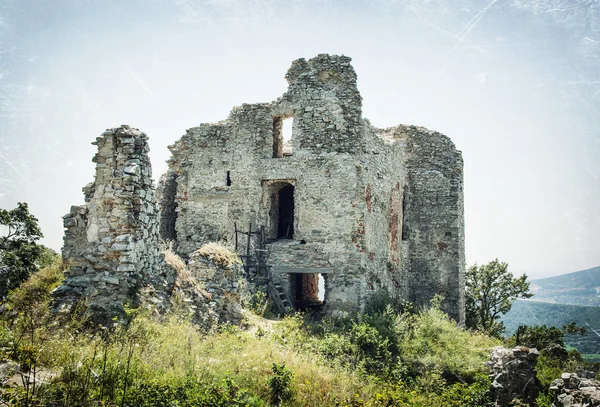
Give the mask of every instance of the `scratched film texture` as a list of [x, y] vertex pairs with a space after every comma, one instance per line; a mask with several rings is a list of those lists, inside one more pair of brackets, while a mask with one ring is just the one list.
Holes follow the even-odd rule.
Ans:
[[378, 128], [409, 122], [446, 133], [464, 153], [465, 168], [466, 251], [468, 263], [486, 262], [496, 257], [508, 262], [515, 273], [525, 272], [536, 278], [600, 265], [600, 1], [596, 0], [211, 0], [0, 0], [0, 208], [11, 208], [19, 201], [27, 201], [45, 233], [44, 243], [58, 251], [62, 243], [62, 215], [84, 199], [80, 189], [92, 180], [94, 147], [90, 143], [107, 128], [127, 123], [149, 134], [155, 180], [165, 169], [169, 146], [190, 126], [224, 119], [232, 107], [246, 102], [270, 101], [285, 90], [284, 74], [292, 60], [325, 52], [351, 56], [359, 78], [364, 114]]

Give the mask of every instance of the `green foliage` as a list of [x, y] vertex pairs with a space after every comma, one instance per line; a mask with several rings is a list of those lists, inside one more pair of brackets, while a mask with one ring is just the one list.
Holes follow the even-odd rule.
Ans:
[[15, 313], [31, 311], [40, 305], [48, 303], [51, 299], [50, 292], [60, 285], [64, 279], [64, 274], [62, 268], [62, 263], [58, 257], [54, 257], [52, 263], [47, 265], [39, 271], [35, 273], [26, 281], [22, 285], [10, 292], [7, 305], [10, 310]]
[[536, 403], [537, 407], [552, 407], [552, 402], [553, 398], [550, 394], [542, 392], [538, 396], [535, 403]]
[[[483, 365], [496, 341], [486, 336], [461, 329], [440, 310], [432, 308], [416, 313], [400, 313], [389, 303], [382, 302], [368, 314], [360, 314], [345, 318], [333, 318], [317, 323], [300, 314], [275, 322], [256, 318], [259, 329], [256, 333], [226, 324], [210, 334], [203, 333], [190, 323], [174, 315], [157, 320], [141, 310], [126, 308], [125, 317], [108, 328], [87, 332], [84, 315], [59, 321], [49, 313], [49, 292], [61, 281], [59, 267], [43, 269], [9, 296], [9, 310], [3, 317], [4, 328], [0, 336], [12, 359], [19, 361], [29, 387], [0, 387], [0, 398], [13, 401], [14, 405], [93, 406], [256, 406], [281, 405], [297, 407], [309, 405], [328, 406], [485, 406], [489, 399], [489, 381], [483, 371]], [[38, 377], [45, 372], [52, 372], [42, 382]]]
[[34, 242], [43, 236], [38, 225], [38, 220], [32, 215], [29, 212], [27, 203], [19, 202], [16, 209], [8, 210], [0, 209], [0, 225], [6, 226], [8, 230], [6, 236], [0, 238], [0, 248], [4, 248], [6, 243], [11, 240]]
[[439, 404], [445, 406], [468, 407], [478, 407], [492, 405], [492, 399], [490, 391], [491, 381], [489, 377], [485, 374], [477, 374], [474, 378], [473, 383], [469, 385], [469, 384], [460, 382], [455, 384], [442, 393], [442, 397], [443, 403]]
[[541, 351], [537, 361], [536, 369], [537, 373], [536, 375], [540, 382], [543, 389], [548, 389], [552, 381], [560, 377], [561, 373], [566, 372], [574, 372], [579, 368], [584, 367], [584, 362], [580, 353], [576, 350], [559, 352], [554, 346]]
[[50, 249], [35, 243], [43, 236], [39, 227], [37, 218], [30, 214], [27, 203], [19, 202], [17, 208], [10, 210], [0, 209], [0, 226], [5, 226], [6, 234], [0, 237], [0, 297], [5, 298], [9, 290], [15, 289], [35, 271], [52, 263], [56, 257], [56, 253]]
[[[514, 334], [520, 325], [533, 326], [545, 324], [549, 327], [552, 326], [560, 327], [575, 322], [578, 327], [590, 327], [594, 328], [596, 323], [600, 320], [600, 307], [581, 306], [561, 304], [545, 303], [533, 301], [525, 301], [517, 300], [513, 305], [511, 311], [502, 318], [506, 326], [507, 333]], [[597, 335], [590, 330], [584, 335], [580, 332], [564, 332], [563, 341], [568, 345], [576, 348], [583, 354], [589, 354], [596, 353], [600, 345], [600, 341]]]
[[484, 334], [470, 333], [460, 328], [441, 311], [431, 308], [422, 312], [414, 318], [403, 321], [407, 326], [403, 329], [409, 333], [401, 343], [399, 351], [405, 363], [412, 365], [419, 372], [424, 374], [431, 369], [436, 369], [442, 372], [447, 377], [460, 381], [467, 381], [472, 380], [474, 376], [482, 371], [481, 363], [489, 357], [489, 349], [498, 343]]
[[271, 394], [271, 402], [275, 405], [279, 405], [283, 402], [291, 399], [293, 395], [293, 392], [291, 388], [292, 379], [293, 375], [291, 371], [285, 367], [285, 362], [281, 364], [273, 363], [272, 368], [273, 376], [268, 380], [268, 384]]
[[529, 290], [529, 283], [525, 274], [520, 277], [516, 278], [508, 271], [508, 264], [496, 259], [483, 266], [472, 265], [467, 271], [466, 276], [466, 324], [468, 328], [478, 330], [499, 338], [504, 329], [503, 323], [499, 320], [502, 315], [510, 311], [513, 302], [519, 298], [528, 298], [534, 295]]
[[575, 322], [573, 322], [560, 328], [554, 327], [547, 327], [546, 325], [536, 326], [519, 326], [512, 339], [515, 345], [525, 346], [541, 350], [553, 347], [558, 347], [564, 349], [565, 345], [563, 338], [565, 334], [573, 334], [586, 335], [586, 328], [577, 326]]
[[255, 314], [261, 317], [265, 316], [269, 307], [269, 299], [267, 293], [263, 291], [257, 290], [250, 295], [246, 302], [246, 308]]

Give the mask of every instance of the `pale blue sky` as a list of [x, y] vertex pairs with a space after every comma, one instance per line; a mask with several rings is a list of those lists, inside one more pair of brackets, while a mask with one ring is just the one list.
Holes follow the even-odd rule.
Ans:
[[93, 140], [107, 128], [127, 123], [149, 134], [155, 180], [165, 169], [169, 145], [196, 124], [224, 119], [235, 104], [272, 101], [287, 89], [284, 75], [292, 60], [325, 52], [352, 56], [363, 101], [363, 113], [375, 126], [384, 127], [401, 123], [421, 125], [448, 134], [463, 153], [465, 162], [466, 245], [468, 263], [488, 261], [496, 257], [508, 262], [513, 272], [541, 277], [600, 265], [600, 2], [552, 0], [375, 0], [353, 1], [329, 0], [0, 0], [0, 207], [11, 208], [19, 201], [28, 201], [32, 211], [39, 218], [49, 246], [60, 249], [63, 230], [61, 218], [72, 204], [83, 203], [82, 187], [93, 179]]

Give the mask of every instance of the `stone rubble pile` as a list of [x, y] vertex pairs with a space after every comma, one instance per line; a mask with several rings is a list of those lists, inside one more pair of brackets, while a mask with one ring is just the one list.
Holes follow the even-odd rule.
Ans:
[[595, 379], [595, 372], [578, 371], [577, 373], [562, 373], [561, 378], [553, 381], [549, 390], [554, 391], [553, 407], [593, 407], [600, 406], [600, 381]]
[[502, 407], [507, 407], [513, 405], [513, 400], [518, 400], [529, 405], [533, 405], [539, 393], [539, 384], [537, 381], [535, 368], [538, 355], [538, 351], [534, 348], [520, 347], [509, 349], [499, 346], [493, 348], [490, 355], [490, 361], [485, 364], [490, 370], [490, 376], [493, 380], [492, 386], [492, 390], [495, 400], [495, 406]]
[[[191, 275], [202, 284], [209, 296], [208, 307], [218, 315], [218, 321], [222, 322], [226, 321], [238, 326], [242, 322], [243, 316], [242, 302], [247, 292], [247, 282], [245, 278], [242, 263], [239, 257], [224, 247], [214, 244], [209, 244], [199, 249], [191, 255], [188, 265]], [[226, 254], [221, 257], [215, 256], [215, 250]]]
[[173, 301], [183, 307], [183, 311], [191, 314], [192, 322], [208, 332], [220, 323], [226, 322], [236, 325], [240, 325], [244, 317], [242, 303], [247, 294], [247, 285], [239, 257], [226, 248], [215, 243], [211, 243], [204, 246], [191, 255], [186, 266], [181, 259], [179, 265], [171, 265], [177, 269], [177, 279], [174, 286], [173, 295]]

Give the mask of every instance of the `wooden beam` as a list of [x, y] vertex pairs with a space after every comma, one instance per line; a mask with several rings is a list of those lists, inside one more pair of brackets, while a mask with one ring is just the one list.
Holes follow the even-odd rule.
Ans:
[[333, 268], [314, 268], [292, 267], [288, 267], [274, 266], [273, 271], [277, 273], [303, 274], [327, 274], [333, 272]]

